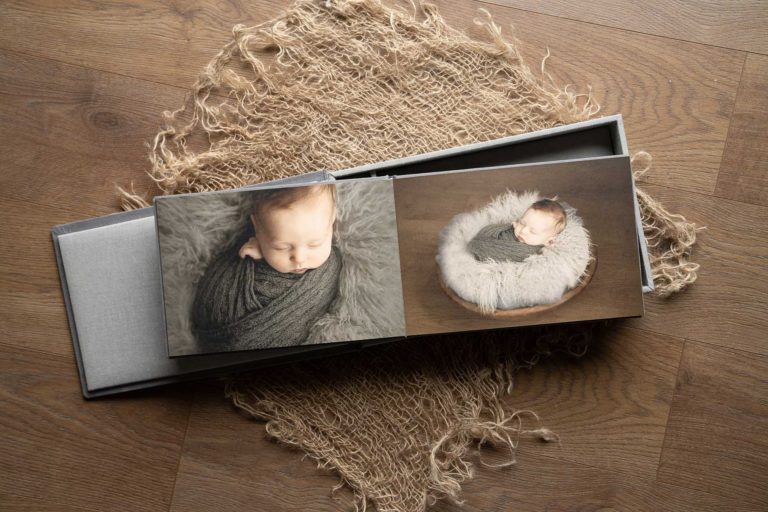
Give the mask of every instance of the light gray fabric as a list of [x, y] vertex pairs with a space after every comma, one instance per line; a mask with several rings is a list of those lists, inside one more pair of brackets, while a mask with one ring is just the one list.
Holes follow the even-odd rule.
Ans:
[[508, 261], [521, 262], [531, 255], [540, 254], [544, 245], [529, 245], [519, 241], [515, 235], [513, 226], [507, 222], [503, 224], [493, 224], [483, 227], [468, 244], [468, 249], [477, 261], [490, 261], [503, 262]]

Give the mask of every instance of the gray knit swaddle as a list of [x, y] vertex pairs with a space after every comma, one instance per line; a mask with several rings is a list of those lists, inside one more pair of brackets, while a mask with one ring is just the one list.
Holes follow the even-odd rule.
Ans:
[[513, 226], [509, 224], [492, 224], [482, 228], [468, 244], [468, 249], [477, 261], [487, 261], [491, 260], [499, 262], [511, 261], [520, 263], [533, 254], [540, 254], [544, 245], [528, 245], [518, 240], [515, 235]]
[[300, 274], [282, 273], [275, 270], [266, 261], [239, 257], [238, 252], [242, 243], [238, 242], [215, 259], [209, 266], [198, 284], [193, 309], [195, 332], [204, 351], [213, 352], [293, 346], [305, 343], [311, 326], [327, 310], [337, 293], [339, 276], [341, 269], [341, 256], [334, 245], [328, 260], [319, 267]]

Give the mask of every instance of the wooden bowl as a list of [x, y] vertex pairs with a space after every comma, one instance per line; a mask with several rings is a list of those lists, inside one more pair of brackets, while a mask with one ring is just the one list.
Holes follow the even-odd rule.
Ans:
[[553, 309], [568, 301], [580, 293], [590, 282], [597, 268], [597, 257], [596, 250], [593, 245], [590, 252], [591, 259], [578, 285], [564, 293], [560, 300], [554, 303], [537, 305], [527, 307], [511, 309], [498, 309], [487, 312], [483, 312], [476, 304], [466, 301], [460, 297], [446, 285], [440, 272], [438, 266], [438, 280], [441, 288], [452, 300], [466, 309], [483, 316], [494, 318], [517, 318], [524, 317], [543, 312]]

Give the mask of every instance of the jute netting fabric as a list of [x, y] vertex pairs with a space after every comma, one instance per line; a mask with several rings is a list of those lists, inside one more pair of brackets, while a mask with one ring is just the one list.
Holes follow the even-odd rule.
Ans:
[[[507, 41], [485, 11], [476, 22], [486, 28], [486, 40], [474, 40], [446, 25], [433, 5], [422, 5], [408, 11], [388, 7], [374, 0], [300, 1], [275, 20], [252, 27], [236, 26], [230, 41], [202, 72], [184, 107], [167, 115], [168, 126], [155, 137], [149, 174], [164, 194], [219, 190], [322, 169], [335, 170], [586, 120], [598, 112], [590, 96], [573, 94], [532, 73], [522, 60], [515, 43]], [[508, 410], [501, 401], [511, 391], [514, 372], [558, 351], [580, 355], [605, 326], [524, 328], [484, 334], [429, 337], [370, 348], [357, 354], [304, 362], [243, 375], [228, 384], [226, 394], [238, 408], [265, 422], [268, 436], [298, 449], [340, 477], [340, 485], [353, 491], [357, 507], [390, 511], [422, 510], [440, 498], [460, 501], [461, 484], [482, 461], [475, 449], [488, 443], [506, 451], [501, 465], [512, 464], [520, 434], [553, 441], [555, 434], [539, 426], [534, 412]], [[645, 231], [650, 246], [654, 280], [660, 296], [676, 292], [695, 280], [698, 266], [688, 259], [696, 237], [696, 227], [666, 210], [643, 191], [638, 191]], [[120, 191], [125, 209], [148, 205], [145, 198], [133, 192]], [[650, 168], [650, 156], [642, 153], [632, 161], [637, 178]]]

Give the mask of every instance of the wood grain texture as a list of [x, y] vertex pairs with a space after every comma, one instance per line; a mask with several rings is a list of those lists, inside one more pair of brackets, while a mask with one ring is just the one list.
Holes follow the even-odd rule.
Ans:
[[675, 485], [716, 493], [737, 501], [751, 501], [757, 509], [768, 509], [768, 479], [764, 476], [768, 470], [768, 381], [768, 357], [716, 347], [707, 344], [688, 341], [680, 365], [674, 400], [669, 418], [668, 432], [659, 466], [658, 479]]
[[725, 2], [714, 0], [700, 0], [683, 2], [671, 0], [654, 0], [639, 2], [628, 0], [595, 0], [588, 2], [570, 2], [566, 0], [549, 0], [545, 2], [532, 2], [524, 0], [482, 0], [487, 2], [569, 19], [609, 26], [635, 32], [639, 32], [699, 43], [766, 54], [768, 50], [766, 31], [768, 24], [768, 4], [761, 0], [741, 0], [737, 2]]
[[[472, 21], [486, 6], [508, 36], [511, 22], [534, 69], [549, 46], [548, 71], [583, 90], [591, 83], [605, 113], [623, 112], [631, 149], [648, 149], [656, 159], [648, 190], [670, 209], [706, 226], [693, 259], [702, 263], [701, 278], [690, 290], [668, 301], [646, 297], [647, 316], [609, 334], [584, 360], [548, 362], [518, 376], [508, 408], [533, 408], [561, 438], [562, 446], [522, 439], [517, 465], [507, 470], [478, 468], [476, 480], [465, 482], [464, 508], [440, 502], [435, 511], [581, 510], [755, 511], [765, 507], [768, 449], [765, 444], [768, 278], [764, 275], [768, 241], [761, 140], [766, 79], [764, 57], [661, 37], [651, 14], [645, 13], [631, 26], [616, 28], [529, 12], [563, 4], [527, 2], [520, 10], [463, 0], [437, 1], [448, 22], [478, 37], [483, 33]], [[265, 22], [289, 2], [168, 3], [155, 0], [96, 3], [41, 0], [0, 4], [0, 266], [0, 408], [0, 511], [201, 510], [340, 510], [350, 496], [333, 501], [328, 490], [339, 481], [296, 453], [266, 440], [263, 425], [241, 417], [222, 397], [220, 382], [208, 381], [91, 402], [82, 401], [50, 240], [50, 226], [116, 210], [113, 181], [144, 180], [146, 141], [161, 126], [161, 111], [176, 108], [200, 70], [228, 39], [233, 24]], [[735, 8], [707, 27], [706, 42], [728, 39], [738, 49], [753, 40], [753, 21], [766, 28], [758, 13], [734, 29], [729, 20], [745, 18]], [[673, 38], [694, 38], [691, 27], [702, 20], [695, 15], [676, 24]], [[650, 4], [679, 17], [688, 8], [677, 2]], [[506, 454], [484, 452], [487, 461], [503, 461]], [[682, 338], [688, 338], [675, 387]], [[710, 13], [722, 8], [706, 1]]]
[[768, 354], [768, 316], [765, 311], [768, 300], [768, 275], [765, 271], [768, 254], [768, 208], [699, 194], [678, 191], [656, 186], [647, 186], [644, 188], [670, 210], [681, 214], [706, 229], [698, 233], [698, 244], [694, 247], [693, 260], [701, 265], [698, 281], [685, 293], [664, 300], [650, 295], [645, 302], [646, 314], [644, 318], [628, 321], [632, 325], [660, 333], [671, 333], [678, 336], [764, 355]]
[[[573, 84], [572, 90], [585, 92], [590, 84], [595, 98], [602, 108], [599, 115], [622, 113], [631, 152], [646, 150], [654, 157], [654, 183], [709, 194], [714, 190], [744, 57], [743, 53], [635, 33], [523, 11], [485, 4], [504, 35], [512, 34], [522, 41], [523, 54], [531, 67], [536, 71], [548, 48], [552, 55], [546, 62], [546, 68], [558, 84]], [[482, 18], [475, 5], [464, 3], [453, 5], [445, 0], [438, 2], [449, 21], [473, 35], [483, 37], [482, 30], [471, 22], [474, 18]]]
[[679, 487], [639, 477], [628, 478], [625, 474], [604, 470], [573, 462], [562, 461], [548, 456], [551, 451], [558, 450], [556, 446], [521, 442], [517, 464], [502, 471], [479, 467], [474, 479], [465, 483], [466, 499], [462, 506], [440, 502], [431, 512], [558, 512], [562, 511], [627, 512], [723, 512], [757, 512], [755, 504], [741, 499], [725, 500], [715, 494]]
[[315, 511], [333, 511], [341, 509], [340, 503], [350, 503], [350, 496], [340, 492], [339, 503], [330, 498], [330, 491], [338, 482], [338, 478], [323, 470], [317, 469], [314, 463], [302, 457], [300, 453], [267, 440], [264, 425], [245, 417], [223, 398], [218, 385], [209, 385], [207, 390], [202, 388], [196, 395], [175, 488], [171, 510], [181, 512], [216, 510], [220, 512], [249, 510], [270, 511], [296, 510]]
[[715, 195], [740, 201], [768, 206], [768, 148], [765, 143], [768, 130], [768, 96], [765, 85], [768, 81], [768, 56], [749, 54], [747, 57], [729, 130], [728, 141], [718, 177]]
[[[61, 63], [47, 59], [30, 57], [7, 51], [0, 51], [0, 97], [0, 150], [4, 156], [0, 176], [0, 195], [45, 205], [80, 210], [82, 218], [106, 214], [118, 210], [115, 185], [128, 186], [132, 180], [140, 191], [150, 189], [151, 180], [143, 173], [149, 168], [147, 144], [162, 125], [162, 111], [183, 101], [184, 90]], [[61, 223], [60, 218], [50, 217], [51, 225]], [[64, 179], [71, 183], [71, 187], [61, 187]]]
[[268, 20], [280, 13], [289, 1], [272, 2], [266, 0], [254, 1], [210, 2], [203, 0], [191, 2], [167, 2], [160, 0], [112, 0], [96, 3], [86, 0], [59, 2], [55, 0], [3, 2], [0, 6], [0, 48], [12, 49], [34, 56], [46, 57], [69, 64], [141, 78], [164, 84], [190, 87], [204, 67], [230, 38], [232, 27], [238, 23], [249, 25]]
[[3, 335], [2, 342], [17, 347], [18, 351], [29, 350], [69, 356], [71, 361], [73, 351], [50, 232], [50, 226], [59, 222], [81, 218], [82, 214], [20, 200], [14, 200], [0, 195], [0, 277], [0, 303], [4, 304], [0, 311], [0, 331]]
[[543, 361], [541, 365], [518, 375], [513, 393], [507, 401], [508, 408], [534, 410], [541, 418], [541, 424], [560, 435], [560, 444], [542, 449], [541, 453], [554, 458], [627, 475], [642, 481], [654, 480], [665, 434], [668, 411], [672, 402], [678, 365], [684, 340], [666, 335], [651, 335], [639, 330], [623, 327], [626, 321], [616, 320], [603, 327], [584, 358], [560, 358], [553, 361]]
[[[0, 498], [0, 510], [24, 510], [22, 506], [10, 508], [9, 503], [20, 504], [30, 497], [29, 508], [43, 509], [43, 504], [56, 505], [59, 510], [121, 510], [129, 503], [132, 510], [149, 510], [168, 509], [190, 406], [184, 395], [172, 389], [95, 402], [85, 402], [80, 395], [76, 370], [71, 357], [56, 356], [0, 344], [0, 398], [3, 413], [0, 417]], [[42, 506], [31, 507], [36, 502]]]

